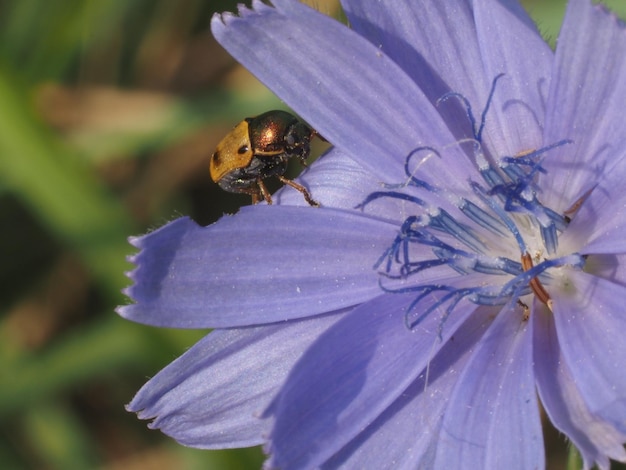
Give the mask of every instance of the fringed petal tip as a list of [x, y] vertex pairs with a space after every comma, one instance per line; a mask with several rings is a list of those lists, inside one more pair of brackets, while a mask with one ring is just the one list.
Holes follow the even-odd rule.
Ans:
[[215, 35], [215, 31], [222, 27], [227, 25], [233, 20], [237, 18], [237, 15], [231, 12], [224, 12], [222, 13], [214, 13], [211, 20], [210, 25], [211, 29]]
[[[143, 237], [143, 235], [138, 235], [140, 236], [131, 236], [127, 239], [130, 245], [131, 245], [136, 248], [141, 248], [141, 241]], [[130, 256], [126, 258], [131, 262], [134, 262], [129, 258], [133, 256], [134, 255], [128, 255]]]
[[233, 22], [238, 20], [243, 19], [263, 13], [263, 11], [272, 10], [274, 9], [259, 0], [253, 0], [250, 8], [243, 4], [239, 4], [237, 7], [237, 12], [224, 12], [220, 13], [218, 12], [214, 13], [211, 22], [211, 29], [215, 35], [216, 31], [216, 28], [227, 26]]
[[612, 26], [622, 29], [624, 32], [626, 29], [626, 21], [622, 20], [619, 16], [606, 5], [602, 3], [594, 3], [591, 7], [596, 10], [596, 11], [609, 16], [614, 23]]
[[116, 306], [115, 311], [116, 313], [123, 318], [127, 318], [126, 312], [128, 305], [127, 305]]
[[141, 408], [137, 408], [135, 404], [135, 399], [124, 406], [125, 410], [129, 412], [137, 414], [138, 418], [143, 419], [149, 419], [152, 417], [144, 415], [144, 410]]
[[132, 282], [120, 292], [129, 299], [129, 304], [118, 306], [115, 310], [117, 314], [126, 319], [143, 323], [151, 324], [149, 317], [142, 319], [146, 309], [150, 310], [150, 305], [154, 300], [159, 298], [159, 277], [166, 274], [165, 270], [169, 259], [176, 251], [181, 239], [187, 231], [200, 228], [195, 222], [188, 217], [181, 217], [157, 229], [140, 236], [133, 236], [128, 238], [129, 243], [139, 251], [127, 256], [127, 261], [135, 266], [123, 274]]
[[117, 306], [114, 310], [117, 314], [123, 318], [128, 319], [132, 319], [131, 316], [130, 311], [133, 306], [136, 299], [134, 297], [134, 289], [136, 281], [135, 276], [137, 268], [133, 269], [124, 273], [127, 278], [132, 282], [129, 286], [123, 288], [121, 292], [126, 298], [128, 303], [124, 305]]
[[137, 417], [137, 418], [148, 422], [146, 424], [149, 429], [159, 429], [159, 417], [152, 404], [152, 406], [144, 400], [139, 399], [140, 394], [138, 393], [131, 401], [124, 406], [124, 408], [127, 412], [134, 413]]
[[[132, 301], [134, 300], [133, 293], [133, 288], [136, 283], [136, 280], [139, 268], [141, 251], [126, 256], [126, 261], [134, 266], [133, 268], [124, 272], [124, 276], [131, 281], [131, 284], [121, 290], [122, 294]], [[143, 236], [132, 236], [128, 238], [128, 242], [135, 248], [141, 250], [141, 245]], [[122, 317], [126, 318], [126, 316], [122, 313], [124, 306], [119, 306], [114, 310]]]
[[136, 307], [136, 300], [134, 293], [134, 284], [125, 288], [121, 291], [127, 300], [127, 304], [117, 306], [114, 310], [119, 316], [127, 320], [136, 321], [133, 315], [133, 311]]
[[[372, 261], [378, 258], [396, 229], [396, 225], [350, 211], [322, 208], [254, 205], [242, 208], [237, 217], [224, 217], [210, 227], [201, 227], [188, 218], [180, 218], [145, 236], [138, 243], [142, 249], [134, 258], [135, 268], [128, 276], [134, 283], [124, 291], [135, 303], [120, 309], [120, 315], [137, 322], [156, 326], [185, 328], [225, 328], [301, 318], [358, 303], [378, 292], [377, 275], [371, 268]], [[320, 273], [313, 278], [311, 272]]]

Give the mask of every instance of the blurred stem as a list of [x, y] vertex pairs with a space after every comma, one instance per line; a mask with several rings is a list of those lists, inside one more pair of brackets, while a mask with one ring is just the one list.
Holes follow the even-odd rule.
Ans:
[[119, 297], [119, 289], [126, 284], [122, 273], [128, 268], [123, 255], [131, 251], [125, 239], [132, 231], [130, 222], [122, 206], [110, 197], [86, 165], [62, 146], [57, 137], [36, 118], [26, 92], [17, 79], [6, 72], [7, 68], [0, 62], [0, 176], [2, 183], [12, 189], [50, 229], [54, 233], [69, 246], [78, 252], [108, 293]]
[[115, 369], [120, 373], [141, 363], [145, 367], [155, 362], [154, 348], [158, 348], [146, 333], [145, 328], [131, 323], [111, 314], [101, 321], [95, 322], [72, 335], [64, 338], [48, 350], [34, 355], [22, 355], [17, 358], [3, 361], [3, 367], [0, 373], [0, 382], [11, 385], [8, 387], [0, 387], [0, 416], [15, 412], [68, 387], [94, 378]]
[[568, 451], [567, 470], [579, 470], [583, 467], [583, 463], [580, 454], [578, 450], [574, 445], [570, 443]]
[[66, 470], [92, 468], [97, 461], [96, 452], [82, 423], [66, 408], [57, 404], [46, 403], [36, 405], [30, 408], [23, 418], [22, 423], [30, 444], [34, 449], [35, 456], [41, 462], [45, 462], [46, 468]]
[[[200, 338], [205, 332], [198, 330], [180, 330], [151, 328], [129, 322], [112, 313], [61, 339], [48, 349], [32, 355], [25, 353], [17, 355], [4, 351], [4, 357], [0, 356], [3, 366], [0, 370], [0, 382], [11, 386], [0, 386], [0, 417], [17, 412], [61, 391], [112, 372], [121, 373], [140, 368], [145, 375], [153, 373]], [[0, 342], [4, 333], [0, 328]]]

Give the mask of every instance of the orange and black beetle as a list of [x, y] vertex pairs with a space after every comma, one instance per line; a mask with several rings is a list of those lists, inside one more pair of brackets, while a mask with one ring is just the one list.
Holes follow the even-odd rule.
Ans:
[[310, 141], [318, 133], [286, 111], [273, 110], [251, 118], [244, 119], [220, 142], [210, 160], [210, 173], [212, 180], [225, 190], [230, 192], [251, 194], [253, 204], [263, 199], [269, 204], [272, 204], [272, 198], [263, 181], [269, 177], [277, 177], [281, 182], [290, 186], [302, 193], [306, 201], [312, 206], [320, 206], [303, 186], [284, 177], [289, 158], [297, 157], [304, 166], [310, 153]]

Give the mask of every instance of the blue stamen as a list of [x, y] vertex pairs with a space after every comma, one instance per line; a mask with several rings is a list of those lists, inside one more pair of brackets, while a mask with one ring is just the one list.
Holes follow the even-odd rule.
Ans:
[[353, 208], [356, 209], [363, 209], [367, 205], [373, 201], [381, 198], [386, 197], [398, 199], [414, 203], [423, 207], [425, 204], [423, 200], [415, 196], [403, 193], [397, 192], [390, 192], [380, 191], [378, 192], [374, 192], [368, 195], [368, 196], [365, 200]]
[[405, 317], [405, 323], [410, 330], [416, 327], [426, 318], [441, 305], [445, 304], [448, 300], [452, 300], [450, 304], [445, 309], [438, 326], [438, 336], [439, 340], [442, 340], [443, 327], [447, 319], [458, 303], [465, 297], [471, 294], [470, 288], [465, 290], [459, 290], [450, 292], [446, 295], [437, 303], [431, 306], [425, 311], [413, 322], [409, 322], [408, 316]]
[[551, 268], [563, 266], [570, 266], [578, 268], [582, 268], [584, 264], [584, 260], [582, 256], [577, 254], [573, 254], [558, 258], [545, 260], [532, 268], [520, 274], [505, 284], [501, 289], [500, 294], [503, 297], [509, 297], [519, 285], [527, 285], [533, 278], [538, 277], [546, 271]]
[[427, 183], [422, 180], [415, 178], [414, 173], [409, 168], [412, 157], [423, 151], [427, 151], [431, 154], [441, 158], [440, 153], [435, 149], [431, 147], [424, 146], [418, 147], [410, 152], [405, 160], [404, 168], [406, 176], [410, 178], [410, 185], [417, 187], [422, 187], [427, 190], [432, 191], [436, 191], [431, 185]]
[[556, 227], [552, 222], [551, 224], [545, 227], [540, 225], [540, 233], [545, 247], [548, 254], [552, 255], [556, 253], [558, 242], [558, 235]]
[[492, 275], [517, 275], [523, 272], [521, 263], [502, 257], [498, 257], [494, 258], [489, 258], [485, 260], [481, 260], [479, 259], [474, 268], [475, 272]]
[[567, 221], [566, 223], [565, 217], [557, 213], [548, 207], [542, 206], [546, 215], [550, 220], [555, 227], [558, 232], [562, 233], [567, 226]]
[[486, 247], [482, 241], [473, 233], [469, 227], [459, 223], [443, 209], [438, 214], [430, 218], [429, 226], [435, 229], [449, 234], [476, 251], [483, 251]]
[[525, 243], [517, 227], [511, 218], [506, 215], [505, 209], [499, 206], [496, 200], [490, 198], [484, 189], [479, 185], [472, 182], [470, 185], [479, 198], [488, 205], [504, 224], [513, 235], [517, 243], [521, 253], [525, 253], [527, 251]]
[[[378, 269], [386, 257], [387, 261], [385, 272], [389, 272], [394, 261], [399, 264], [403, 265], [409, 262], [408, 242], [415, 241], [417, 240], [411, 240], [412, 226], [420, 220], [418, 216], [409, 216], [404, 222], [399, 233], [392, 244], [381, 256], [374, 265], [372, 269]], [[401, 246], [404, 261], [401, 261], [400, 254], [400, 250]]]
[[496, 76], [492, 82], [491, 89], [485, 106], [481, 115], [481, 123], [479, 128], [475, 135], [476, 140], [480, 142], [481, 141], [482, 133], [486, 123], [486, 116], [491, 104], [493, 97], [495, 93], [496, 87], [498, 80], [504, 76], [504, 73], [501, 73]]
[[[402, 189], [408, 186], [425, 189], [432, 192], [437, 191], [430, 184], [416, 177], [414, 173], [419, 167], [412, 172], [410, 169], [410, 162], [412, 158], [420, 152], [427, 151], [432, 155], [440, 157], [439, 152], [434, 148], [425, 146], [421, 146], [412, 150], [405, 159], [404, 170], [405, 174], [408, 178], [408, 181], [397, 184], [383, 184], [383, 187], [387, 189]], [[428, 158], [428, 154], [427, 156], [423, 158]]]
[[483, 227], [497, 234], [504, 236], [506, 233], [506, 227], [497, 219], [493, 217], [478, 206], [472, 202], [465, 199], [463, 199], [459, 208], [466, 216]]
[[460, 93], [456, 92], [448, 92], [438, 99], [436, 103], [438, 105], [453, 97], [459, 99], [465, 106], [467, 118], [470, 122], [474, 137], [478, 142], [482, 141], [482, 135], [486, 122], [486, 116], [491, 104], [496, 89], [496, 85], [499, 79], [505, 75], [504, 73], [500, 73], [493, 80], [486, 104], [481, 115], [481, 121], [477, 130], [476, 125], [476, 120], [473, 114], [472, 107], [467, 98]]
[[504, 186], [505, 182], [502, 176], [498, 170], [490, 166], [490, 167], [480, 170], [480, 173], [489, 188], [499, 187], [500, 186]]
[[[427, 146], [417, 147], [406, 156], [404, 168], [407, 179], [403, 184], [383, 185], [387, 191], [372, 192], [357, 208], [363, 208], [373, 201], [385, 197], [411, 202], [422, 208], [420, 215], [411, 215], [406, 218], [392, 243], [381, 255], [374, 265], [380, 276], [379, 285], [384, 292], [415, 294], [405, 313], [406, 328], [413, 329], [436, 310], [442, 311], [438, 332], [440, 339], [444, 323], [462, 299], [478, 305], [497, 306], [509, 304], [514, 307], [520, 296], [533, 295], [551, 309], [551, 297], [543, 284], [550, 281], [550, 270], [567, 265], [579, 269], [584, 265], [585, 258], [578, 254], [545, 260], [534, 266], [520, 227], [540, 233], [546, 255], [551, 256], [557, 252], [559, 234], [567, 228], [569, 213], [574, 213], [585, 196], [562, 215], [543, 205], [538, 198], [542, 193], [535, 183], [539, 174], [548, 174], [542, 163], [548, 151], [573, 142], [565, 139], [538, 149], [512, 156], [501, 157], [497, 161], [484, 155], [481, 140], [498, 81], [504, 74], [499, 74], [494, 80], [478, 126], [468, 99], [459, 93], [451, 92], [439, 98], [438, 104], [454, 96], [463, 103], [475, 137], [457, 142], [459, 146], [468, 142], [474, 142], [474, 157], [483, 182], [467, 181], [478, 203], [462, 197], [452, 198], [446, 192], [415, 176], [421, 163], [411, 166], [417, 156], [424, 155], [423, 161], [432, 155], [442, 158], [438, 150]], [[460, 279], [453, 284], [423, 284], [405, 285], [395, 288], [383, 285], [382, 279], [387, 279], [386, 284], [397, 282], [403, 284], [430, 269], [438, 269], [435, 276], [457, 273]], [[452, 202], [464, 216], [486, 230], [485, 238], [474, 226], [461, 222], [442, 207], [432, 207], [433, 195], [443, 198], [446, 206]], [[514, 238], [519, 254], [518, 260], [489, 254], [495, 249], [489, 243], [496, 243], [498, 252]], [[476, 285], [467, 287], [469, 275], [479, 275]], [[425, 200], [417, 196], [422, 190], [431, 194]], [[422, 304], [430, 296], [428, 307]]]
[[417, 262], [406, 263], [401, 267], [399, 275], [393, 275], [386, 272], [381, 272], [380, 274], [385, 277], [389, 279], [397, 280], [406, 279], [412, 275], [425, 270], [435, 267], [443, 265], [448, 264], [448, 260], [440, 258], [436, 259], [425, 260]]
[[436, 101], [437, 106], [451, 98], [456, 98], [464, 104], [465, 108], [467, 117], [470, 123], [474, 137], [476, 138], [476, 122], [473, 114], [472, 107], [468, 100], [465, 96], [458, 92], [447, 92]]

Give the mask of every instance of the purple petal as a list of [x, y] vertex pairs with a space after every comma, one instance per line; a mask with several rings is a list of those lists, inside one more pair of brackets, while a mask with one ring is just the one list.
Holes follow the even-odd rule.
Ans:
[[[376, 47], [342, 24], [297, 2], [276, 2], [279, 10], [254, 2], [255, 11], [240, 10], [242, 17], [229, 15], [215, 16], [212, 21], [212, 31], [219, 42], [237, 59], [334, 145], [387, 183], [399, 183], [405, 179], [403, 165], [409, 153], [417, 147], [426, 145], [444, 147], [453, 143], [455, 139], [425, 95], [397, 64]], [[446, 152], [447, 162], [440, 158], [430, 158], [424, 170], [433, 181], [445, 181], [447, 186], [463, 186], [468, 175], [476, 174], [473, 162], [455, 145]]]
[[544, 197], [544, 202], [558, 212], [564, 211], [595, 184], [602, 173], [608, 173], [619, 162], [621, 169], [626, 163], [626, 159], [622, 158], [626, 151], [626, 136], [622, 119], [626, 97], [626, 35], [623, 27], [614, 16], [610, 15], [599, 5], [593, 5], [587, 0], [570, 0], [558, 42], [551, 89], [547, 105], [546, 128], [546, 145], [569, 137], [574, 143], [554, 150], [542, 165], [548, 170], [549, 190]]
[[585, 254], [618, 254], [626, 252], [626, 193], [623, 189], [623, 182], [626, 177], [626, 168], [609, 172], [601, 183], [597, 185], [585, 200], [567, 229], [560, 238], [560, 245], [573, 251]]
[[[298, 182], [306, 187], [314, 197], [324, 207], [332, 207], [348, 209], [352, 209], [360, 203], [371, 193], [380, 189], [380, 178], [367, 171], [336, 148], [332, 148], [317, 160], [297, 178]], [[308, 205], [300, 193], [291, 187], [285, 186], [278, 191], [274, 197], [276, 204], [297, 205], [304, 206]], [[393, 208], [389, 208], [390, 213]]]
[[449, 405], [446, 411], [437, 448], [436, 468], [462, 468], [470, 461], [472, 468], [522, 469], [542, 468], [544, 464], [544, 454], [542, 432], [532, 366], [532, 336], [527, 323], [522, 321], [522, 316], [513, 301], [502, 309], [487, 332], [475, 346], [474, 353], [461, 375], [450, 398]]
[[[438, 309], [413, 330], [407, 329], [405, 322], [406, 308], [414, 299], [414, 294], [386, 294], [359, 307], [319, 338], [294, 368], [271, 409], [276, 421], [270, 439], [270, 467], [287, 468], [311, 468], [323, 463], [361, 432], [398, 398], [417, 377], [437, 351], [476, 308], [474, 304], [462, 300], [443, 326], [441, 341], [436, 331], [443, 325]], [[419, 304], [424, 309], [437, 300], [434, 295]]]
[[[414, 82], [418, 84], [432, 104], [436, 104], [441, 97], [452, 91], [462, 92], [469, 101], [479, 106], [486, 101], [492, 82], [484, 77], [473, 17], [469, 2], [463, 0], [423, 2], [419, 4], [409, 1], [396, 1], [391, 9], [387, 3], [362, 0], [343, 0], [342, 4], [352, 28], [393, 59]], [[437, 109], [458, 138], [470, 138], [474, 135], [464, 110], [458, 101], [451, 100], [437, 105]]]
[[[384, 186], [379, 177], [365, 170], [353, 160], [335, 148], [333, 148], [317, 160], [296, 180], [310, 190], [314, 198], [320, 202], [323, 207], [331, 207], [351, 209], [362, 203], [374, 192], [384, 190]], [[392, 221], [400, 225], [405, 219], [407, 215], [414, 212], [416, 208], [414, 203], [383, 196], [360, 210], [370, 216], [375, 216]], [[301, 194], [292, 188], [285, 186], [275, 194], [274, 199], [277, 204], [308, 206]], [[456, 213], [457, 207], [451, 205], [449, 201], [444, 200], [445, 207], [451, 212]], [[439, 203], [439, 196], [429, 195]]]
[[506, 74], [498, 82], [487, 118], [485, 130], [486, 140], [490, 149], [498, 156], [514, 155], [520, 152], [539, 148], [543, 145], [544, 105], [548, 91], [553, 58], [552, 51], [538, 33], [535, 25], [518, 3], [510, 0], [473, 0], [474, 12], [484, 74], [491, 81], [499, 74]]
[[618, 332], [626, 331], [626, 317], [624, 313], [624, 299], [626, 295], [626, 288], [583, 272], [571, 271], [567, 290], [562, 293], [557, 290], [553, 293], [553, 308], [559, 342], [564, 359], [591, 413], [613, 424], [621, 433], [626, 434], [626, 401], [624, 395], [626, 388], [626, 377], [623, 366], [626, 362], [626, 343]]
[[428, 365], [428, 370], [422, 373], [383, 414], [328, 462], [323, 468], [387, 468], [392, 461], [394, 469], [431, 468], [443, 416], [450, 395], [460, 373], [464, 368], [473, 350], [473, 346], [480, 338], [494, 318], [493, 309], [481, 308], [476, 310], [437, 354]]
[[131, 259], [138, 267], [129, 275], [136, 283], [125, 291], [136, 303], [119, 308], [119, 314], [134, 321], [153, 325], [192, 328], [245, 326], [293, 319], [328, 312], [355, 305], [380, 294], [378, 274], [372, 267], [388, 246], [398, 230], [397, 226], [359, 213], [321, 208], [259, 205], [243, 208], [237, 216], [225, 216], [210, 227], [201, 227], [186, 218], [179, 219], [153, 232], [132, 241], [142, 251]]
[[580, 393], [570, 370], [563, 359], [555, 327], [553, 315], [537, 312], [534, 325], [534, 342], [535, 370], [538, 389], [542, 403], [552, 423], [571, 440], [582, 455], [585, 470], [596, 464], [602, 469], [608, 470], [610, 466], [609, 458], [621, 461], [626, 461], [626, 452], [621, 444], [626, 441], [626, 435], [621, 434], [605, 421], [592, 414]]
[[587, 258], [585, 265], [585, 272], [597, 276], [626, 287], [626, 254], [619, 255], [592, 255]]
[[[364, 169], [344, 153], [335, 148], [331, 148], [298, 177], [297, 181], [305, 186], [315, 198], [325, 207], [352, 209], [362, 202], [372, 192], [381, 190], [381, 178]], [[308, 205], [300, 193], [291, 187], [285, 186], [274, 197], [276, 203], [281, 204], [306, 206]], [[377, 214], [383, 217], [397, 214], [397, 206], [388, 198], [382, 203], [386, 203]]]
[[[494, 77], [503, 72], [508, 76], [500, 81], [494, 99], [492, 111], [487, 116], [486, 141], [490, 142], [497, 155], [512, 155], [522, 150], [539, 147], [542, 142], [543, 105], [548, 89], [552, 58], [552, 52], [536, 31], [534, 24], [520, 6], [512, 2], [475, 1], [473, 13], [467, 1], [425, 2], [418, 6], [413, 2], [395, 2], [393, 9], [382, 3], [365, 2], [361, 0], [345, 0], [343, 4], [352, 27], [378, 46], [401, 66], [406, 73], [421, 87], [433, 104], [447, 92], [453, 91], [462, 93], [473, 106], [475, 115], [479, 115], [487, 100]], [[464, 111], [448, 105], [451, 100], [437, 107], [453, 129], [465, 128], [465, 137], [472, 137]]]
[[149, 427], [158, 428], [184, 445], [202, 448], [224, 448], [245, 447], [262, 444], [269, 432], [271, 421], [260, 419], [261, 413], [269, 404], [291, 368], [313, 340], [337, 321], [342, 315], [331, 315], [313, 319], [255, 328], [230, 330], [219, 330], [212, 332], [160, 372], [143, 387], [128, 406], [128, 410], [137, 412], [141, 419], [155, 418]]

